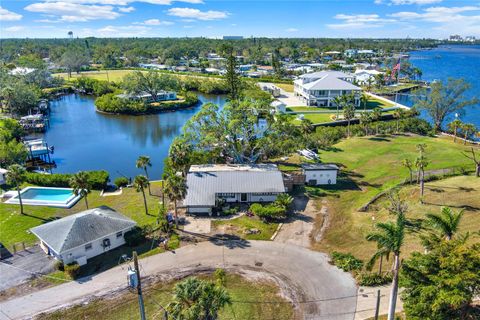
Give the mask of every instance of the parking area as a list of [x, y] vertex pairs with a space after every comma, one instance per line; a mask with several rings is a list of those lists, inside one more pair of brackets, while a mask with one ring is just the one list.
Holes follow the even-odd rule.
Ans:
[[46, 274], [54, 271], [54, 259], [46, 255], [38, 245], [35, 246], [27, 249], [27, 250], [18, 252], [12, 256], [6, 259], [0, 260], [0, 291], [16, 286], [32, 278], [37, 273]]

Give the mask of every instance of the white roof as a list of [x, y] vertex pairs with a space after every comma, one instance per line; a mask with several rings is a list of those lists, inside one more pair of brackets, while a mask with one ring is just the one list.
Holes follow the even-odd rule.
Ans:
[[305, 79], [307, 78], [312, 79], [317, 79], [310, 82], [301, 85], [306, 89], [309, 90], [360, 90], [362, 89], [347, 81], [341, 79], [344, 78], [352, 78], [352, 76], [348, 74], [342, 72], [336, 71], [320, 71], [322, 72], [317, 72], [300, 76], [300, 78]]
[[3, 168], [0, 168], [0, 174], [4, 174], [8, 172], [8, 170]]

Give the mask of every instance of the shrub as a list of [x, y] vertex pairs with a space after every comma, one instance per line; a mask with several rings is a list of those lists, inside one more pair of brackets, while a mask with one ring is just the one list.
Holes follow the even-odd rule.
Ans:
[[392, 282], [392, 277], [391, 273], [382, 274], [374, 273], [360, 273], [357, 277], [358, 284], [362, 286], [375, 286], [384, 285]]
[[55, 269], [59, 271], [63, 271], [65, 270], [64, 266], [65, 267], [62, 261], [60, 261], [56, 260], [54, 265]]
[[125, 233], [124, 236], [127, 245], [131, 247], [133, 247], [138, 245], [142, 243], [145, 239], [144, 234], [141, 228], [137, 227], [135, 227], [135, 228]]
[[[62, 187], [66, 188], [70, 187], [70, 181], [73, 174], [50, 174], [50, 175], [31, 172], [27, 172], [25, 175], [26, 182], [36, 185], [40, 186], [53, 187]], [[107, 171], [89, 171], [88, 174], [89, 178], [89, 182], [93, 189], [98, 190], [105, 189], [108, 183], [109, 179], [109, 175]]]
[[80, 267], [78, 263], [74, 262], [75, 263], [71, 263], [64, 266], [64, 270], [67, 275], [72, 279], [76, 279], [79, 276], [80, 272]]
[[346, 272], [362, 270], [364, 262], [361, 260], [353, 256], [352, 254], [348, 253], [333, 252], [331, 256], [332, 256], [332, 263], [339, 268]]
[[284, 207], [279, 207], [272, 204], [266, 205], [264, 206], [258, 203], [255, 203], [250, 206], [249, 210], [259, 217], [261, 219], [265, 221], [268, 220], [276, 219], [285, 217], [285, 215], [286, 211]]
[[220, 268], [218, 268], [214, 273], [215, 279], [218, 286], [220, 286], [224, 287], [226, 284], [226, 273], [224, 269]]
[[114, 180], [114, 184], [119, 188], [127, 186], [129, 184], [129, 180], [125, 177], [119, 177]]

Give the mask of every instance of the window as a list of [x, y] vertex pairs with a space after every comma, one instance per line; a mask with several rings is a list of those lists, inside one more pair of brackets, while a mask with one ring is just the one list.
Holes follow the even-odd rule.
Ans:
[[118, 238], [122, 237], [123, 234], [121, 230], [120, 232], [117, 232], [116, 234], [117, 239]]
[[90, 243], [88, 244], [86, 244], [85, 247], [85, 251], [91, 250], [92, 248], [92, 244]]
[[110, 239], [108, 238], [104, 239], [103, 240], [103, 246], [104, 248], [109, 247], [110, 247]]

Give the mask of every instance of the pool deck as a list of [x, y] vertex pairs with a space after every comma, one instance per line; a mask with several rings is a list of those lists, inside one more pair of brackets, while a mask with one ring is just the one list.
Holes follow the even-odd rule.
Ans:
[[[72, 192], [72, 194], [69, 198], [64, 201], [45, 200], [35, 199], [22, 198], [23, 205], [41, 206], [45, 206], [62, 208], [66, 208], [66, 209], [70, 208], [74, 205], [80, 200], [81, 196], [73, 194], [73, 189], [69, 188], [64, 188], [42, 187], [26, 187], [20, 191], [21, 195], [28, 191], [33, 189], [64, 190], [68, 190]], [[4, 202], [6, 204], [20, 204], [17, 193], [17, 195], [11, 198]]]

